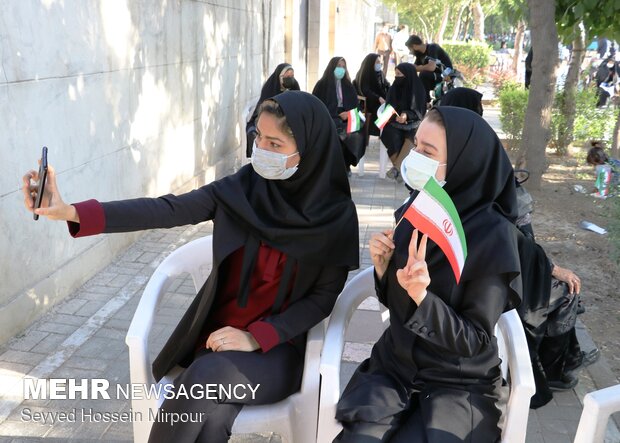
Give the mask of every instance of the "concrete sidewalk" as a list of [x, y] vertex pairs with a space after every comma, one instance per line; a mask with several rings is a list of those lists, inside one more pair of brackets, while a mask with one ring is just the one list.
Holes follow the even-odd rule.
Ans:
[[[165, 256], [181, 245], [211, 232], [211, 222], [195, 226], [148, 232], [110, 265], [32, 326], [23, 334], [13, 339], [0, 349], [0, 442], [48, 441], [65, 442], [79, 442], [96, 440], [128, 442], [132, 440], [132, 423], [78, 420], [52, 423], [33, 419], [36, 413], [53, 413], [92, 409], [96, 413], [129, 411], [130, 405], [128, 400], [24, 400], [20, 380], [25, 375], [43, 378], [106, 378], [111, 385], [129, 383], [129, 361], [124, 338], [145, 284], [153, 271]], [[615, 384], [615, 380], [603, 355], [598, 362], [582, 371], [579, 384], [574, 390], [557, 393], [551, 404], [530, 413], [527, 443], [572, 443], [582, 407], [581, 400], [586, 392]], [[393, 210], [408, 196], [405, 188], [392, 180], [378, 178], [378, 141], [373, 140], [367, 154], [366, 173], [362, 178], [354, 172], [351, 183], [360, 221], [361, 269], [371, 265], [367, 249], [370, 233], [391, 227]], [[358, 363], [368, 356], [373, 343], [381, 333], [378, 302], [368, 299], [355, 314], [348, 330], [341, 378], [343, 387]], [[185, 277], [174, 282], [161, 304], [150, 341], [152, 354], [156, 354], [195, 294], [191, 281]], [[232, 440], [238, 442], [280, 441], [277, 436], [239, 436]], [[578, 336], [584, 350], [593, 348], [594, 344], [581, 324]], [[610, 422], [607, 441], [620, 443], [620, 434], [614, 423]]]

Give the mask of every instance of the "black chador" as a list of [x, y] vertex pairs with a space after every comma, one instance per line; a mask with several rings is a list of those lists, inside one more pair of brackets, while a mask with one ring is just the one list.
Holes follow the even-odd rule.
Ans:
[[[376, 280], [377, 295], [390, 312], [390, 325], [372, 349], [371, 357], [361, 364], [345, 389], [337, 409], [337, 417], [345, 429], [336, 441], [361, 443], [378, 442], [462, 442], [496, 442], [500, 436], [498, 425], [500, 410], [496, 407], [501, 381], [497, 344], [493, 329], [503, 311], [518, 305], [520, 299], [519, 257], [513, 222], [517, 215], [516, 193], [512, 166], [495, 133], [481, 117], [469, 110], [451, 107], [438, 107], [447, 136], [447, 171], [445, 189], [452, 199], [461, 218], [467, 242], [468, 252], [461, 279], [457, 285], [449, 263], [442, 251], [429, 238], [426, 259], [431, 280], [425, 299], [418, 306], [396, 280], [396, 271], [406, 265], [413, 228], [407, 220], [399, 224], [394, 235], [395, 250], [382, 280]], [[395, 212], [397, 220], [404, 211], [404, 206]], [[417, 196], [416, 190], [407, 203]]]
[[358, 130], [353, 132], [347, 133], [347, 125], [348, 121], [339, 117], [341, 113], [353, 110], [358, 110], [359, 102], [356, 89], [352, 84], [349, 74], [345, 67], [344, 76], [340, 79], [335, 78], [335, 71], [340, 61], [347, 62], [341, 57], [334, 57], [329, 62], [322, 76], [318, 81], [315, 86], [312, 93], [325, 104], [335, 124], [341, 142], [345, 165], [349, 171], [351, 165], [355, 167], [365, 152], [365, 146], [362, 131]]

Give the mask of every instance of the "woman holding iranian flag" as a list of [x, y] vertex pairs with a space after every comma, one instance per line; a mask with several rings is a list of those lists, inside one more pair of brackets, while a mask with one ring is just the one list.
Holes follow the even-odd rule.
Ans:
[[400, 168], [402, 160], [409, 152], [405, 145], [413, 141], [417, 129], [426, 111], [425, 89], [414, 66], [409, 63], [400, 63], [395, 70], [395, 79], [387, 94], [386, 104], [379, 110], [377, 126], [381, 129], [380, 139], [386, 148], [394, 167], [386, 174], [391, 178], [400, 179]]
[[364, 138], [361, 130], [364, 124], [364, 115], [359, 109], [359, 101], [356, 90], [351, 81], [345, 59], [341, 57], [333, 57], [328, 64], [323, 75], [316, 84], [312, 93], [325, 104], [335, 124], [338, 133], [348, 175], [351, 175], [350, 166], [356, 166], [365, 152]]
[[374, 266], [376, 290], [380, 301], [390, 310], [390, 326], [374, 346], [370, 357], [359, 366], [345, 390], [338, 405], [336, 418], [341, 421], [344, 429], [335, 442], [497, 442], [502, 434], [497, 424], [501, 414], [496, 405], [501, 385], [500, 361], [493, 329], [501, 314], [520, 302], [520, 267], [514, 223], [517, 215], [516, 194], [512, 166], [496, 134], [480, 116], [466, 109], [445, 106], [430, 110], [417, 131], [414, 148], [401, 167], [404, 181], [414, 189], [409, 200], [395, 212], [396, 228], [371, 236], [369, 249]]

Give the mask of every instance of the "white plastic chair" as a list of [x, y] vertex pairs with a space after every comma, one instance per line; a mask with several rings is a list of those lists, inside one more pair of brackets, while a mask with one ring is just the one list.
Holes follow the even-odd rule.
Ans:
[[[175, 277], [187, 273], [191, 275], [196, 291], [200, 289], [211, 271], [212, 261], [212, 236], [206, 236], [182, 246], [170, 254], [156, 269], [146, 286], [127, 333], [126, 342], [129, 348], [130, 370], [131, 383], [151, 385], [155, 383], [149, 358], [148, 339], [160, 299]], [[245, 406], [234, 422], [233, 433], [255, 433], [274, 432], [280, 435], [285, 442], [312, 443], [316, 442], [318, 400], [319, 392], [319, 369], [320, 355], [324, 334], [325, 322], [321, 322], [308, 332], [303, 378], [300, 391], [275, 404], [256, 406]], [[131, 410], [142, 413], [143, 421], [133, 421], [134, 442], [147, 442], [152, 423], [149, 418], [155, 414], [159, 405], [164, 400], [133, 398]], [[182, 372], [183, 368], [176, 366], [158, 384], [170, 383]]]
[[608, 420], [611, 414], [620, 411], [620, 384], [591, 392], [585, 395], [583, 403], [583, 409], [574, 441], [574, 443], [602, 443], [604, 440]]
[[[369, 297], [376, 296], [374, 284], [373, 268], [371, 267], [362, 271], [347, 284], [340, 295], [330, 317], [324, 343], [320, 366], [321, 378], [321, 389], [319, 411], [318, 442], [332, 441], [342, 428], [339, 422], [335, 419], [336, 405], [340, 395], [340, 365], [345, 342], [346, 329], [354, 312], [362, 301]], [[502, 359], [502, 374], [506, 380], [510, 380], [510, 393], [502, 433], [502, 442], [517, 443], [525, 442], [530, 399], [536, 390], [525, 336], [521, 322], [515, 309], [502, 314], [496, 327], [496, 333]], [[389, 319], [389, 312], [385, 311], [382, 316], [384, 327]]]
[[[386, 177], [387, 166], [389, 158], [386, 149], [379, 140], [379, 178], [383, 179], [387, 178]], [[357, 167], [357, 172], [359, 177], [364, 176], [365, 170], [365, 155], [359, 161]]]

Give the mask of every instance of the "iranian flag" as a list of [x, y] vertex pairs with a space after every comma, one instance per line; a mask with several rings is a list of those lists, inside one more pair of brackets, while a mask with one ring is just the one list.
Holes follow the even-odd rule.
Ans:
[[595, 186], [598, 191], [596, 197], [604, 197], [608, 196], [611, 181], [612, 171], [610, 165], [604, 165], [596, 167], [598, 171]]
[[346, 133], [350, 133], [358, 131], [362, 128], [362, 126], [365, 121], [365, 117], [359, 109], [356, 108], [349, 111], [348, 110], [347, 127]]
[[389, 103], [385, 103], [379, 107], [377, 114], [377, 119], [375, 120], [375, 124], [381, 131], [384, 126], [388, 123], [392, 116], [397, 113], [393, 107]]
[[436, 243], [444, 253], [452, 268], [457, 283], [459, 282], [467, 255], [467, 248], [465, 234], [457, 211], [449, 196], [432, 176], [405, 212], [401, 220], [406, 219], [416, 228]]

